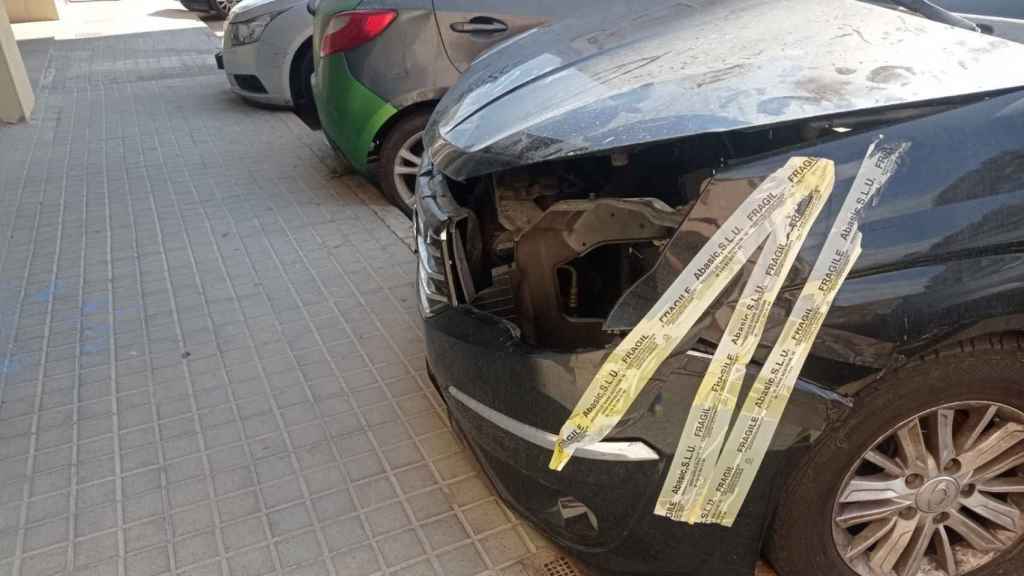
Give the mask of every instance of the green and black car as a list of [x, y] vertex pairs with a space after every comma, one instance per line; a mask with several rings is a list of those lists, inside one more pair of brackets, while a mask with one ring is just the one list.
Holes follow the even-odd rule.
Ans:
[[361, 173], [375, 172], [386, 195], [398, 206], [410, 214], [416, 177], [422, 154], [422, 132], [437, 102], [456, 81], [479, 53], [499, 42], [555, 19], [601, 10], [628, 10], [627, 3], [613, 0], [562, 0], [555, 2], [540, 0], [323, 0], [311, 8], [315, 14], [314, 34], [315, 76], [313, 88], [326, 139]]

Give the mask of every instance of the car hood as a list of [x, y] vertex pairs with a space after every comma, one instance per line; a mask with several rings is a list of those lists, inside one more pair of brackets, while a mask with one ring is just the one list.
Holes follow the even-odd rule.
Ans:
[[305, 6], [307, 0], [244, 0], [233, 7], [229, 15], [229, 21], [239, 21], [248, 20], [269, 13], [280, 12], [299, 5]]
[[628, 19], [596, 16], [568, 20], [534, 30], [478, 59], [440, 104], [427, 131], [426, 141], [435, 165], [451, 177], [462, 179], [493, 171], [559, 158], [708, 132], [736, 130], [858, 110], [1024, 87], [1024, 45], [941, 24], [904, 12], [855, 0], [691, 0], [684, 2], [663, 2]]

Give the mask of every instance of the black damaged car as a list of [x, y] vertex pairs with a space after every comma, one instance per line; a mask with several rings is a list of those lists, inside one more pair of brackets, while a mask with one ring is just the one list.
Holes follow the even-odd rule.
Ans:
[[[430, 125], [417, 193], [418, 286], [430, 374], [481, 464], [509, 504], [583, 561], [611, 574], [750, 575], [762, 555], [784, 576], [1018, 575], [1024, 573], [1024, 63], [1024, 47], [985, 34], [923, 1], [866, 2], [854, 0], [691, 0], [662, 3], [625, 21], [574, 20], [535, 30], [481, 58], [441, 102]], [[665, 509], [694, 461], [681, 439], [709, 430], [706, 480], [684, 514]], [[714, 386], [710, 405], [704, 386], [717, 375], [708, 366], [744, 356], [735, 397]], [[767, 305], [756, 322], [741, 321], [751, 302]], [[735, 439], [741, 457], [722, 469]], [[595, 413], [605, 410], [607, 429], [598, 432]], [[637, 357], [657, 370], [638, 376]], [[742, 493], [727, 506], [715, 497]]]

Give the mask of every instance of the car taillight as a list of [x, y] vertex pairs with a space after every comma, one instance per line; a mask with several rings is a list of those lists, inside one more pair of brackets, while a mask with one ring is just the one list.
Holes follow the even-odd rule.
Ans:
[[320, 55], [324, 57], [340, 52], [351, 50], [373, 39], [382, 33], [394, 20], [397, 16], [397, 12], [392, 10], [363, 10], [343, 12], [335, 15], [328, 24], [320, 45]]

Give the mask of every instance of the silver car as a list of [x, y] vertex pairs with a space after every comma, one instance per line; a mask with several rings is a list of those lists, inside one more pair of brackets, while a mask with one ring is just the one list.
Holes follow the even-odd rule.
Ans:
[[217, 55], [218, 66], [224, 69], [232, 91], [249, 101], [265, 105], [293, 108], [300, 112], [315, 112], [310, 84], [313, 67], [312, 40], [312, 17], [306, 9], [305, 0], [244, 0], [232, 9], [225, 25], [223, 40], [223, 51]]

